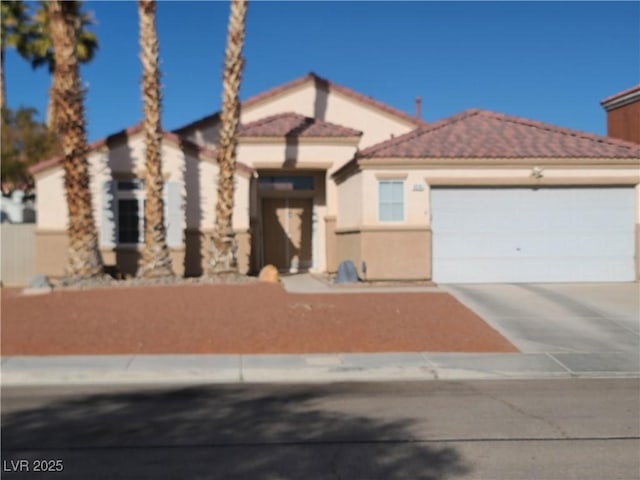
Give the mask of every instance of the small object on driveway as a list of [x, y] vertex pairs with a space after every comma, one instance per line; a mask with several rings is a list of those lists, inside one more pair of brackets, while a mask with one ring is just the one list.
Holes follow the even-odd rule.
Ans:
[[353, 262], [349, 260], [345, 260], [339, 264], [337, 272], [335, 279], [335, 283], [357, 283], [359, 280], [356, 268]]
[[259, 281], [269, 283], [280, 283], [280, 279], [278, 269], [274, 265], [268, 264], [262, 268], [259, 274], [258, 279]]

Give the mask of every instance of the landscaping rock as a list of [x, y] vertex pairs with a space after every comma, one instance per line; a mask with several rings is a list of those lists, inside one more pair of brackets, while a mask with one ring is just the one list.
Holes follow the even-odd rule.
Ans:
[[260, 272], [258, 278], [259, 281], [269, 283], [279, 283], [280, 279], [278, 269], [273, 265], [270, 264], [263, 267]]
[[357, 271], [355, 266], [352, 261], [347, 260], [340, 263], [338, 267], [337, 273], [335, 279], [335, 283], [357, 283], [359, 280]]

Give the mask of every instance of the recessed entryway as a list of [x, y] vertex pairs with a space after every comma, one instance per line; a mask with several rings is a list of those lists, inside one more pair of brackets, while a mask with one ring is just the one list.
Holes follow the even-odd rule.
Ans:
[[264, 264], [274, 264], [280, 271], [289, 271], [306, 270], [312, 266], [312, 216], [313, 200], [309, 198], [262, 198], [262, 217], [264, 250]]

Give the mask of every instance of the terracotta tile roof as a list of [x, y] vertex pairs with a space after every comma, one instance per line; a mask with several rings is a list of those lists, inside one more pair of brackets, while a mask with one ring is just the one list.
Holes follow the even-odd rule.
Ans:
[[361, 131], [356, 130], [314, 118], [291, 112], [287, 112], [271, 116], [249, 123], [240, 126], [238, 133], [239, 137], [286, 137], [290, 136], [297, 137], [317, 138], [328, 137], [358, 137], [362, 135]]
[[638, 84], [606, 98], [599, 103], [604, 106], [606, 104], [610, 103], [623, 97], [629, 95], [633, 93], [640, 92], [640, 84]]
[[[308, 82], [314, 82], [325, 87], [330, 91], [335, 91], [347, 96], [399, 118], [413, 125], [418, 126], [426, 125], [426, 122], [406, 113], [385, 104], [368, 96], [364, 95], [346, 87], [337, 84], [319, 76], [313, 72], [310, 73], [256, 95], [242, 102], [241, 107], [246, 108], [253, 106], [287, 91], [302, 85]], [[219, 111], [174, 130], [178, 134], [192, 128], [219, 119]]]
[[640, 145], [619, 140], [554, 126], [539, 122], [478, 109], [471, 109], [400, 136], [370, 147], [358, 153], [358, 158], [520, 158], [528, 157], [539, 158], [547, 157], [562, 158], [640, 158]]
[[[106, 147], [115, 142], [124, 140], [142, 132], [144, 123], [140, 122], [133, 126], [93, 142], [88, 147], [88, 153], [103, 147]], [[162, 131], [163, 138], [169, 141], [177, 146], [186, 148], [194, 152], [198, 155], [203, 155], [213, 159], [217, 157], [216, 150], [202, 146], [181, 137], [173, 132]], [[60, 164], [63, 160], [63, 156], [57, 156], [52, 158], [42, 161], [29, 167], [29, 171], [32, 175], [52, 168]], [[237, 163], [237, 169], [249, 173], [253, 173], [253, 169], [245, 164]]]

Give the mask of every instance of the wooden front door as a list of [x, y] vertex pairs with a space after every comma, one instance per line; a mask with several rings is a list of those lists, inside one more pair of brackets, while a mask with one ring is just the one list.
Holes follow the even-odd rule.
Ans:
[[311, 251], [312, 221], [312, 199], [271, 199], [263, 198], [262, 203], [262, 215], [264, 250], [264, 264], [272, 264], [282, 271], [288, 271], [297, 264], [300, 269], [308, 269], [311, 265], [312, 255]]

